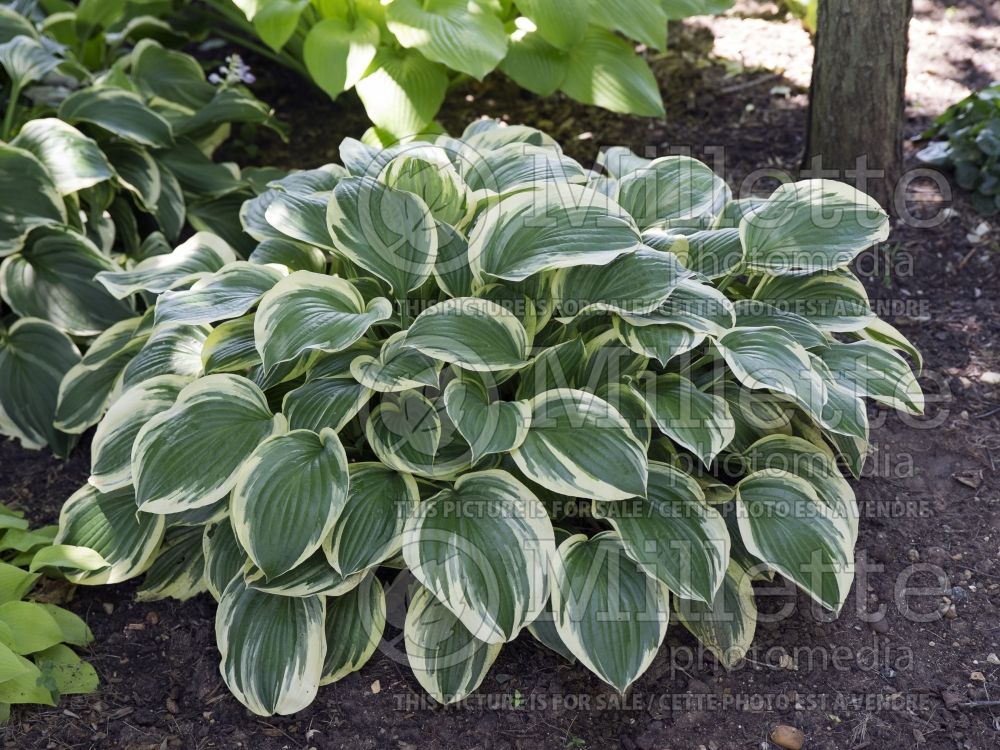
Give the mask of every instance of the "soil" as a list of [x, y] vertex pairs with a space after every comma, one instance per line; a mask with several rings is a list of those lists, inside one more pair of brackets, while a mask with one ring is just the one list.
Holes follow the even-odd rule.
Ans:
[[[293, 717], [255, 718], [229, 695], [218, 674], [211, 599], [135, 603], [134, 585], [76, 589], [67, 606], [88, 620], [97, 638], [87, 654], [102, 678], [99, 694], [67, 698], [57, 709], [18, 708], [0, 743], [11, 748], [416, 748], [625, 748], [631, 750], [765, 748], [776, 724], [801, 728], [808, 750], [915, 747], [978, 750], [1000, 745], [1000, 460], [1000, 288], [997, 226], [984, 226], [959, 192], [950, 199], [926, 179], [911, 186], [909, 205], [918, 218], [946, 210], [946, 220], [926, 229], [898, 223], [888, 244], [857, 261], [876, 308], [916, 343], [928, 363], [921, 378], [930, 402], [924, 419], [907, 419], [872, 410], [874, 454], [856, 488], [862, 514], [856, 587], [838, 619], [822, 614], [780, 582], [756, 586], [761, 612], [776, 615], [758, 626], [754, 653], [730, 673], [701, 653], [682, 627], [672, 626], [658, 658], [623, 702], [582, 667], [570, 665], [524, 636], [505, 648], [477, 694], [462, 705], [444, 708], [429, 703], [390, 640], [363, 670], [321, 690], [315, 704]], [[735, 188], [757, 169], [794, 170], [801, 158], [810, 51], [808, 35], [769, 3], [743, 2], [725, 18], [685, 22], [672, 30], [673, 50], [654, 61], [669, 115], [659, 122], [615, 115], [558, 97], [542, 100], [518, 90], [500, 75], [452, 91], [441, 115], [451, 133], [484, 114], [545, 128], [586, 164], [601, 146], [621, 144], [662, 153], [680, 144], [702, 157], [707, 146], [726, 145], [726, 174]], [[911, 44], [910, 136], [966, 90], [1000, 77], [1000, 54], [995, 47], [998, 3], [917, 0]], [[364, 115], [348, 96], [334, 104], [280, 69], [260, 66], [258, 93], [288, 121], [293, 135], [287, 145], [261, 137], [256, 153], [261, 161], [306, 168], [335, 158], [340, 139], [364, 131]], [[87, 478], [87, 439], [67, 462], [0, 442], [0, 501], [23, 508], [36, 523], [55, 522], [61, 502]], [[925, 587], [920, 595], [902, 593], [906, 585]], [[884, 621], [868, 622], [883, 609]]]

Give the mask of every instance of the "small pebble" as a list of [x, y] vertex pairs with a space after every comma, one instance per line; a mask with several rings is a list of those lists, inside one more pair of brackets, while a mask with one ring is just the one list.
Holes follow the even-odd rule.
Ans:
[[803, 746], [805, 737], [803, 732], [799, 729], [788, 725], [778, 725], [773, 730], [770, 736], [771, 741], [778, 746], [787, 750], [800, 750]]
[[920, 561], [920, 555], [917, 549], [911, 548], [907, 553], [907, 557], [910, 562], [915, 563]]

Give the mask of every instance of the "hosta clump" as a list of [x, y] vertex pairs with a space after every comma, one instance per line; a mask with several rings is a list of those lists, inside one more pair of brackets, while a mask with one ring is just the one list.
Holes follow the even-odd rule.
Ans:
[[[74, 576], [79, 583], [112, 583], [148, 572], [140, 597], [187, 597], [206, 590], [220, 601], [216, 624], [223, 676], [233, 693], [257, 714], [294, 712], [312, 701], [319, 685], [359, 669], [374, 652], [389, 616], [383, 583], [409, 593], [403, 631], [407, 659], [421, 685], [438, 701], [457, 701], [476, 689], [503, 645], [525, 631], [623, 692], [649, 666], [664, 638], [671, 612], [728, 667], [747, 651], [757, 622], [751, 579], [781, 572], [829, 610], [840, 610], [851, 583], [857, 514], [854, 495], [838, 465], [859, 473], [869, 437], [864, 397], [919, 414], [923, 398], [902, 353], [918, 356], [902, 335], [872, 313], [863, 286], [846, 266], [861, 250], [887, 237], [888, 219], [869, 198], [837, 182], [811, 181], [784, 185], [767, 198], [733, 199], [725, 182], [699, 161], [673, 155], [649, 162], [619, 148], [605, 153], [599, 173], [586, 170], [537, 130], [482, 121], [457, 138], [439, 137], [378, 152], [347, 139], [338, 164], [291, 174], [242, 207], [243, 226], [260, 244], [249, 260], [205, 270], [164, 257], [164, 265], [100, 276], [105, 285], [161, 294], [140, 325], [161, 341], [156, 368], [138, 367], [96, 431], [91, 480], [63, 508], [58, 542], [96, 550], [108, 566]], [[211, 242], [203, 235], [174, 252], [187, 260], [204, 256]]]

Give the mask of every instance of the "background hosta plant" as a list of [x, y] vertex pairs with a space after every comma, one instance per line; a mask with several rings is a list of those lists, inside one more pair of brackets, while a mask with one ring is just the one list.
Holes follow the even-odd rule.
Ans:
[[[121, 350], [126, 341], [136, 347], [137, 316], [149, 298], [110, 291], [94, 280], [96, 274], [117, 272], [138, 262], [157, 264], [189, 227], [212, 230], [244, 252], [252, 251], [235, 218], [238, 205], [252, 194], [253, 171], [242, 174], [235, 165], [212, 162], [212, 152], [227, 136], [232, 123], [271, 123], [270, 109], [237, 84], [210, 85], [195, 59], [145, 37], [132, 46], [125, 43], [141, 33], [163, 31], [158, 24], [134, 24], [120, 34], [110, 67], [91, 71], [83, 61], [108, 57], [109, 34], [95, 34], [84, 11], [96, 12], [95, 3], [81, 3], [76, 14], [53, 14], [36, 24], [6, 7], [0, 7], [0, 68], [6, 93], [0, 162], [0, 431], [32, 447], [50, 446], [58, 454], [66, 454], [79, 434], [98, 420], [130, 352]], [[58, 41], [67, 35], [81, 47], [79, 52]], [[219, 264], [236, 258], [228, 247]]]
[[868, 422], [863, 397], [919, 414], [922, 394], [903, 355], [920, 358], [902, 335], [875, 316], [849, 261], [888, 234], [888, 218], [871, 199], [838, 182], [810, 181], [783, 185], [768, 198], [733, 199], [725, 182], [702, 163], [679, 155], [648, 161], [619, 148], [604, 153], [600, 173], [587, 171], [538, 130], [480, 120], [462, 134], [377, 151], [348, 138], [339, 164], [288, 175], [242, 206], [243, 227], [260, 243], [247, 261], [229, 260], [219, 240], [206, 234], [135, 270], [98, 276], [108, 290], [160, 295], [138, 326], [145, 343], [125, 370], [125, 387], [96, 429], [90, 481], [65, 503], [57, 542], [95, 550], [107, 565], [69, 574], [78, 583], [114, 583], [147, 573], [140, 596], [186, 598], [207, 590], [219, 603], [216, 626], [223, 678], [236, 696], [256, 714], [291, 713], [312, 702], [319, 685], [360, 669], [376, 648], [388, 618], [384, 582], [409, 591], [403, 632], [407, 659], [419, 683], [439, 702], [456, 701], [474, 691], [504, 645], [525, 631], [623, 692], [650, 665], [673, 614], [728, 667], [747, 651], [757, 622], [751, 579], [781, 572], [825, 608], [840, 610], [851, 586], [858, 519], [854, 495], [839, 467], [858, 475], [867, 450]]
[[374, 126], [364, 140], [386, 143], [428, 131], [452, 81], [462, 77], [482, 79], [497, 68], [527, 90], [543, 95], [560, 91], [579, 101], [612, 110], [650, 116], [664, 114], [658, 85], [645, 59], [635, 52], [637, 43], [656, 51], [666, 49], [668, 21], [695, 15], [720, 13], [732, 6], [732, 0], [641, 0], [593, 2], [589, 0], [381, 0], [208, 0], [221, 22], [241, 29], [246, 36], [258, 35], [266, 46], [258, 49], [307, 75], [332, 98], [354, 88]]

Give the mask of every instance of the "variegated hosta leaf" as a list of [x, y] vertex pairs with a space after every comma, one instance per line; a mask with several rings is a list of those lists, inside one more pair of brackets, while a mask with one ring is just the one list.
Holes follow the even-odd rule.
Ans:
[[438, 285], [452, 297], [461, 297], [472, 296], [474, 289], [474, 280], [469, 262], [468, 241], [461, 232], [445, 224], [439, 223], [437, 227], [438, 239], [438, 250], [433, 273]]
[[83, 570], [79, 572], [63, 571], [68, 579], [77, 584], [89, 585], [117, 583], [137, 576], [146, 570], [153, 561], [164, 534], [165, 518], [136, 510], [135, 494], [130, 487], [103, 494], [89, 484], [83, 486], [67, 500], [60, 512], [59, 529], [52, 543], [59, 545], [70, 545], [94, 550], [107, 562], [109, 566], [90, 571]]
[[103, 493], [131, 486], [132, 482], [132, 472], [131, 457], [133, 444], [140, 429], [154, 416], [168, 409], [174, 404], [181, 389], [191, 381], [187, 377], [171, 375], [162, 375], [147, 380], [123, 393], [110, 408], [96, 429], [91, 446], [91, 472], [88, 482]]
[[351, 590], [361, 582], [365, 575], [363, 571], [344, 576], [332, 567], [323, 550], [314, 553], [306, 560], [285, 573], [269, 578], [259, 569], [250, 564], [244, 570], [244, 579], [249, 586], [257, 590], [276, 595], [294, 597], [307, 597], [316, 595], [331, 596], [338, 596]]
[[511, 143], [472, 157], [471, 162], [462, 161], [464, 180], [474, 190], [503, 195], [517, 191], [536, 187], [547, 182], [570, 182], [583, 184], [586, 180], [586, 172], [580, 164], [563, 153], [556, 147], [520, 143]]
[[424, 474], [433, 473], [434, 458], [441, 444], [442, 432], [441, 418], [433, 402], [415, 391], [407, 391], [397, 394], [390, 394], [369, 414], [365, 427], [366, 437], [373, 450], [382, 462], [397, 471]]
[[124, 298], [138, 291], [160, 293], [167, 290], [180, 280], [198, 273], [215, 272], [227, 264], [238, 260], [234, 251], [222, 238], [207, 232], [198, 232], [167, 255], [157, 255], [143, 260], [130, 270], [118, 272], [104, 272], [97, 274], [96, 279], [116, 297]]
[[208, 523], [203, 527], [202, 541], [204, 561], [204, 572], [206, 588], [218, 603], [230, 582], [241, 575], [247, 563], [247, 553], [240, 545], [228, 515]]
[[551, 558], [555, 555], [554, 534], [544, 507], [528, 489], [505, 471], [489, 470], [466, 474], [459, 478], [452, 490], [445, 490], [417, 506], [405, 525], [402, 553], [410, 570], [461, 622], [473, 636], [490, 644], [513, 640], [523, 627], [542, 611], [548, 593], [546, 576]]
[[0, 196], [5, 207], [4, 221], [0, 226], [0, 258], [21, 250], [29, 233], [35, 228], [47, 225], [60, 225], [65, 223], [67, 218], [65, 205], [50, 173], [34, 155], [23, 149], [5, 145], [0, 148], [0, 165], [3, 177], [0, 181]]
[[740, 222], [740, 237], [746, 251], [747, 269], [770, 274], [799, 274], [834, 269], [847, 264], [865, 249], [888, 238], [890, 226], [887, 215], [873, 198], [840, 181], [816, 179], [784, 184], [778, 187], [764, 203]]
[[303, 562], [321, 547], [324, 538], [329, 534], [347, 499], [348, 483], [347, 459], [342, 444], [333, 430], [325, 429], [318, 434], [307, 430], [296, 430], [269, 438], [261, 443], [243, 464], [238, 473], [231, 500], [231, 519], [238, 538], [250, 557], [269, 579], [279, 576]]
[[320, 378], [310, 381], [286, 393], [283, 400], [282, 412], [288, 420], [289, 428], [293, 430], [303, 429], [319, 433], [325, 428], [338, 432], [367, 404], [373, 394], [372, 390], [349, 379], [343, 378]]
[[522, 443], [509, 454], [525, 476], [550, 490], [568, 495], [616, 500], [645, 495], [648, 469], [645, 448], [632, 433], [628, 423], [615, 408], [602, 399], [586, 392], [572, 389], [560, 389], [543, 392], [530, 401], [531, 413], [529, 430]]
[[526, 436], [530, 420], [530, 410], [527, 403], [522, 401], [510, 402], [491, 399], [484, 384], [477, 378], [465, 377], [451, 381], [445, 389], [443, 396], [448, 416], [470, 446], [474, 461], [490, 453], [505, 453], [518, 447]]
[[675, 600], [675, 611], [680, 621], [719, 661], [727, 669], [733, 669], [743, 658], [750, 649], [756, 628], [757, 614], [751, 576], [734, 561], [730, 561], [721, 585], [710, 603], [685, 599]]
[[327, 648], [320, 685], [336, 682], [351, 673], [360, 670], [373, 655], [381, 639], [386, 621], [386, 601], [382, 585], [373, 573], [369, 573], [359, 585], [347, 592], [337, 596], [328, 597], [325, 624]]
[[851, 343], [831, 343], [828, 349], [821, 351], [818, 355], [840, 383], [860, 396], [865, 396], [898, 410], [904, 410], [914, 414], [922, 414], [924, 403], [922, 391], [907, 363], [891, 348], [875, 342], [858, 341]]
[[407, 191], [421, 198], [434, 218], [439, 222], [454, 226], [463, 226], [471, 214], [472, 199], [469, 188], [462, 179], [445, 150], [438, 148], [422, 148], [411, 154], [405, 152], [391, 161], [379, 179], [395, 190]]
[[399, 299], [405, 298], [408, 292], [417, 288], [430, 276], [436, 259], [438, 238], [434, 222], [423, 200], [412, 193], [396, 190], [370, 177], [344, 179], [335, 188], [327, 211], [327, 222], [336, 250], [358, 265], [386, 281]]
[[824, 383], [827, 397], [821, 416], [810, 415], [826, 434], [843, 435], [867, 443], [868, 435], [868, 427], [867, 408], [852, 386], [839, 380], [822, 359], [810, 352], [809, 357], [812, 368]]
[[857, 277], [846, 268], [834, 271], [821, 271], [804, 277], [791, 275], [766, 276], [754, 292], [754, 299], [799, 315], [824, 331], [833, 332], [849, 332], [862, 330], [878, 319], [871, 310], [868, 295], [863, 285]]
[[163, 375], [174, 375], [192, 378], [202, 374], [201, 352], [210, 330], [209, 326], [180, 324], [167, 324], [153, 330], [142, 346], [124, 369], [121, 380], [121, 386], [126, 389], [130, 388], [148, 379]]
[[650, 462], [647, 498], [636, 498], [624, 503], [595, 501], [595, 516], [607, 519], [619, 534], [626, 553], [649, 575], [660, 580], [674, 593], [681, 597], [711, 603], [722, 581], [729, 561], [730, 539], [725, 522], [718, 512], [705, 504], [704, 494], [696, 481], [682, 471], [664, 463]]
[[683, 325], [669, 323], [657, 325], [633, 325], [621, 318], [615, 317], [613, 325], [620, 341], [632, 351], [656, 360], [663, 366], [672, 359], [699, 346], [706, 339], [706, 333], [697, 332]]
[[716, 336], [721, 335], [735, 324], [735, 313], [733, 305], [726, 296], [713, 287], [691, 279], [683, 279], [678, 282], [677, 287], [658, 309], [643, 315], [622, 315], [623, 320], [633, 326], [648, 326], [669, 324], [684, 326], [696, 332]]
[[254, 313], [232, 320], [226, 321], [215, 327], [205, 340], [202, 349], [201, 357], [203, 369], [206, 374], [222, 372], [237, 372], [249, 369], [261, 363], [259, 352], [257, 351], [254, 336]]
[[325, 598], [318, 596], [299, 598], [272, 595], [247, 587], [241, 579], [234, 579], [222, 595], [216, 617], [216, 642], [222, 656], [220, 668], [225, 683], [236, 698], [256, 715], [292, 714], [308, 706], [315, 698], [322, 675], [326, 651], [325, 620]]
[[[677, 253], [685, 267], [695, 272], [700, 273], [711, 279], [719, 278], [737, 270], [742, 262], [744, 253], [737, 229], [733, 228], [716, 229], [697, 231], [685, 237], [686, 250]], [[643, 239], [652, 245], [647, 236], [647, 232], [643, 232]]]
[[473, 297], [466, 297], [447, 300], [430, 307], [419, 315], [407, 331], [401, 346], [417, 350], [426, 355], [474, 371], [502, 370], [521, 367], [525, 364], [528, 353], [527, 333], [516, 315], [495, 302]]
[[360, 355], [350, 363], [350, 371], [353, 378], [367, 388], [379, 392], [392, 392], [427, 387], [438, 388], [441, 364], [430, 356], [406, 346], [407, 331], [399, 331], [388, 338], [382, 346], [377, 358], [369, 355]]
[[500, 651], [502, 643], [489, 644], [474, 637], [451, 611], [437, 600], [429, 590], [420, 585], [408, 606], [404, 628], [404, 636], [408, 663], [419, 684], [437, 701], [444, 704], [460, 701], [478, 688]]
[[334, 352], [345, 349], [361, 337], [373, 324], [387, 319], [391, 313], [391, 306], [388, 300], [378, 297], [366, 304], [359, 291], [349, 282], [343, 279], [300, 270], [290, 275], [276, 284], [261, 299], [254, 321], [255, 342], [264, 366], [268, 370], [283, 362], [288, 362], [307, 352], [317, 351]]
[[61, 195], [69, 195], [112, 178], [113, 169], [97, 143], [69, 124], [57, 118], [37, 118], [29, 121], [23, 125], [17, 135], [11, 142], [11, 146], [31, 152], [47, 169]]
[[923, 368], [923, 358], [919, 350], [897, 329], [886, 321], [874, 317], [871, 322], [864, 328], [854, 333], [862, 339], [879, 343], [906, 354], [915, 361], [918, 374]]
[[529, 364], [518, 373], [518, 386], [516, 394], [517, 399], [527, 399], [550, 390], [573, 387], [576, 375], [581, 370], [586, 356], [585, 344], [578, 338], [574, 338], [543, 350]]
[[482, 213], [470, 232], [468, 252], [473, 273], [478, 279], [487, 276], [515, 281], [521, 281], [540, 271], [583, 265], [605, 265], [622, 255], [635, 251], [641, 246], [638, 231], [631, 217], [614, 201], [586, 187], [565, 183], [549, 183], [544, 188], [521, 192], [504, 198], [497, 205]]
[[326, 257], [320, 249], [303, 243], [280, 239], [268, 239], [259, 243], [249, 256], [249, 261], [255, 264], [277, 266], [284, 266], [289, 273], [300, 270], [304, 270], [322, 273], [326, 267]]
[[164, 292], [157, 301], [155, 309], [155, 322], [157, 326], [167, 322], [194, 324], [210, 323], [242, 316], [258, 303], [263, 294], [272, 288], [285, 274], [274, 268], [242, 261], [237, 261], [226, 266], [213, 274], [199, 279], [190, 289]]
[[179, 527], [168, 531], [155, 560], [146, 573], [145, 580], [135, 596], [138, 601], [152, 601], [170, 598], [184, 601], [207, 590], [205, 579], [205, 560], [203, 546], [203, 531], [201, 527]]
[[333, 250], [334, 246], [326, 222], [326, 218], [330, 196], [329, 192], [299, 194], [295, 193], [279, 193], [274, 195], [264, 211], [265, 220], [285, 237], [327, 250]]
[[735, 436], [735, 425], [724, 398], [700, 391], [689, 379], [675, 373], [669, 373], [646, 382], [642, 393], [648, 406], [650, 415], [658, 429], [680, 445], [694, 453], [707, 467]]
[[402, 533], [407, 518], [414, 512], [420, 499], [417, 485], [411, 475], [394, 471], [376, 462], [350, 463], [350, 480], [347, 500], [329, 536], [324, 540], [323, 548], [331, 565], [345, 576], [369, 569], [398, 554], [402, 547]]
[[132, 474], [136, 488], [136, 500], [141, 510], [157, 513], [173, 513], [209, 505], [226, 496], [235, 484], [239, 468], [261, 442], [271, 436], [285, 432], [286, 424], [284, 416], [272, 414], [263, 393], [251, 381], [235, 375], [219, 374], [204, 377], [184, 387], [173, 407], [153, 417], [138, 433], [132, 451]]
[[734, 303], [737, 327], [744, 328], [777, 327], [781, 329], [793, 339], [807, 349], [824, 349], [830, 344], [830, 340], [818, 327], [802, 316], [757, 300], [739, 300]]
[[846, 519], [839, 517], [822, 502], [808, 481], [785, 471], [769, 469], [749, 475], [737, 485], [737, 518], [742, 539], [748, 551], [793, 582], [821, 605], [833, 611], [839, 611], [848, 595], [854, 572], [852, 533]]
[[640, 315], [654, 311], [668, 298], [681, 280], [691, 275], [672, 253], [642, 247], [638, 251], [621, 257], [605, 266], [577, 266], [557, 272], [551, 292], [562, 316], [571, 318], [583, 312], [599, 310]]
[[673, 222], [687, 221], [716, 216], [728, 201], [731, 193], [724, 179], [718, 176], [705, 164], [692, 158], [681, 156], [666, 156], [654, 160], [643, 168], [629, 173], [620, 179], [618, 189], [618, 200], [622, 207], [632, 215], [641, 229], [657, 225], [663, 226]]
[[560, 543], [553, 571], [552, 594], [557, 632], [570, 651], [592, 672], [622, 693], [649, 667], [664, 639], [669, 621], [669, 592], [663, 583], [646, 575], [637, 564], [627, 557], [622, 541], [616, 532], [603, 532], [589, 538], [579, 533]]

